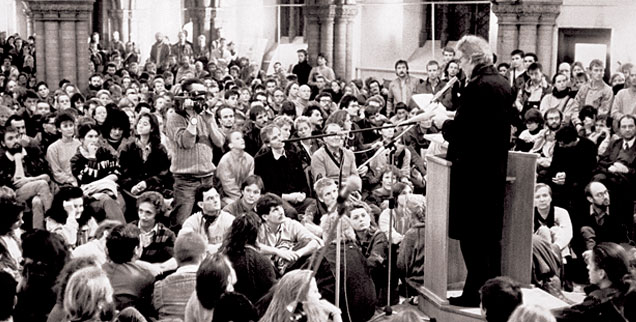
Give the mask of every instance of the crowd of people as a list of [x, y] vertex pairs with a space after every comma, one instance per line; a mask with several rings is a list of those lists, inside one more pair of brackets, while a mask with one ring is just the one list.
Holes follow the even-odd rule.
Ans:
[[[413, 94], [437, 94], [435, 105], [449, 112], [461, 110], [463, 89], [479, 71], [465, 69], [466, 52], [444, 47], [442, 61], [428, 61], [425, 80], [410, 75], [407, 60], [395, 62], [396, 78], [390, 82], [374, 78], [342, 82], [321, 54], [311, 66], [306, 50], [298, 50], [298, 63], [288, 69], [275, 62], [271, 76], [237, 53], [232, 42], [221, 38], [210, 42], [202, 34], [193, 45], [183, 30], [173, 45], [159, 32], [145, 62], [133, 42], [123, 43], [116, 32], [106, 47], [95, 33], [90, 40], [90, 77], [76, 85], [63, 78], [57, 85], [35, 79], [35, 39], [0, 33], [0, 116], [1, 132], [0, 179], [0, 289], [13, 291], [0, 296], [0, 320], [29, 321], [290, 321], [368, 321], [383, 306], [398, 303], [402, 297], [415, 305], [418, 293], [413, 287], [424, 277], [424, 222], [427, 214], [426, 202], [428, 134], [447, 132], [446, 119], [414, 101]], [[533, 246], [533, 283], [558, 296], [589, 283], [590, 300], [563, 312], [552, 312], [560, 319], [582, 320], [585, 314], [609, 314], [598, 303], [612, 303], [619, 315], [632, 317], [626, 308], [630, 290], [636, 175], [636, 67], [626, 63], [607, 85], [603, 79], [604, 63], [594, 59], [586, 69], [581, 63], [562, 63], [554, 76], [548, 77], [536, 55], [515, 49], [507, 62], [492, 66], [492, 76], [517, 98], [509, 104], [510, 139], [503, 142], [510, 150], [538, 153]], [[539, 307], [519, 306], [521, 295], [515, 295], [507, 312], [496, 313], [501, 302], [486, 299], [504, 288], [507, 295], [519, 291], [512, 281], [500, 278], [482, 284], [480, 301], [489, 321], [523, 320], [526, 316], [543, 314]], [[487, 111], [470, 111], [482, 121], [469, 127], [476, 138], [492, 135]], [[489, 142], [475, 140], [472, 150], [489, 152]], [[340, 245], [333, 240], [334, 227], [340, 227]], [[336, 273], [341, 250], [341, 275]], [[419, 123], [406, 125], [414, 117]]]

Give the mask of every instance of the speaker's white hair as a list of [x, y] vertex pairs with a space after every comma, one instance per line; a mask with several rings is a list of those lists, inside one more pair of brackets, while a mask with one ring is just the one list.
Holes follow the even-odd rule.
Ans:
[[466, 35], [461, 38], [458, 42], [456, 46], [456, 51], [461, 51], [464, 57], [469, 58], [475, 64], [493, 64], [493, 54], [489, 44], [485, 39], [477, 36], [471, 35]]

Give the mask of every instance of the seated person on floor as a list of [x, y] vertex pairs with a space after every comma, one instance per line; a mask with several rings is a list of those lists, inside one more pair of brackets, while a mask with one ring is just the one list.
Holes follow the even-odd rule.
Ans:
[[106, 273], [114, 290], [113, 297], [118, 310], [122, 310], [127, 307], [132, 306], [136, 308], [147, 316], [151, 316], [153, 311], [151, 304], [154, 280], [154, 276], [147, 270], [135, 262], [141, 252], [141, 247], [139, 235], [140, 231], [136, 226], [128, 224], [115, 227], [107, 238], [106, 245], [109, 261], [101, 267]]
[[[389, 166], [396, 166], [399, 170], [399, 177], [408, 180], [411, 174], [411, 151], [398, 141], [392, 143], [396, 132], [394, 128], [386, 128], [379, 131], [381, 134], [381, 138], [377, 140], [375, 144], [381, 148], [384, 147], [388, 147], [394, 143], [395, 147], [393, 164], [391, 164], [389, 159], [391, 151], [390, 148], [385, 148], [382, 153], [369, 162], [369, 172], [367, 175], [369, 178], [369, 183], [372, 184], [378, 183], [381, 176], [381, 172]], [[382, 126], [389, 126], [394, 124], [386, 121]]]
[[586, 257], [589, 280], [592, 286], [586, 290], [589, 292], [582, 303], [553, 312], [559, 322], [572, 321], [632, 321], [636, 320], [634, 285], [634, 276], [631, 270], [629, 253], [620, 245], [613, 243], [600, 243], [592, 248], [591, 253]]
[[117, 183], [120, 173], [120, 168], [117, 156], [110, 146], [101, 146], [99, 128], [94, 123], [83, 123], [78, 126], [78, 134], [81, 144], [77, 152], [71, 160], [71, 165], [72, 171], [84, 193], [90, 200], [88, 204], [97, 216], [98, 222], [106, 218], [119, 221], [125, 223], [123, 208], [125, 204], [123, 198], [119, 192]]
[[[335, 289], [336, 281], [336, 259], [337, 243], [335, 239], [323, 246], [327, 248], [316, 274], [318, 288], [325, 299], [333, 303], [335, 299], [335, 292], [340, 292], [340, 308], [342, 312], [348, 312], [351, 317], [351, 322], [362, 321], [367, 321], [374, 315], [377, 302], [376, 289], [369, 269], [367, 260], [356, 242], [356, 234], [347, 216], [340, 217], [342, 263], [340, 276], [341, 280], [339, 291]], [[336, 225], [338, 214], [329, 214], [322, 222], [324, 240], [328, 240], [328, 236]], [[347, 314], [343, 314], [343, 321], [349, 321]]]
[[264, 146], [270, 148], [263, 153], [255, 156], [255, 168], [254, 173], [261, 177], [266, 191], [280, 196], [284, 201], [285, 215], [296, 220], [299, 213], [303, 213], [315, 200], [306, 196], [310, 193], [300, 157], [292, 149], [286, 149], [282, 139], [280, 128], [274, 125], [267, 125], [261, 131], [261, 138]]
[[[380, 215], [378, 220], [378, 224], [380, 231], [384, 232], [388, 238], [389, 234], [389, 229], [392, 229], [391, 236], [391, 243], [394, 245], [398, 245], [403, 239], [406, 232], [411, 226], [411, 217], [405, 212], [406, 202], [406, 197], [412, 193], [412, 189], [411, 186], [402, 183], [398, 183], [393, 186], [392, 193], [396, 203], [396, 209], [384, 209]], [[389, 226], [389, 220], [392, 213], [392, 227]]]
[[52, 200], [52, 196], [49, 184], [50, 179], [46, 171], [48, 167], [37, 146], [23, 145], [20, 141], [20, 134], [18, 129], [11, 126], [7, 126], [1, 132], [3, 153], [0, 156], [0, 184], [8, 187], [14, 190], [18, 201], [28, 203], [31, 209], [32, 216], [31, 221], [31, 228], [38, 229], [44, 228], [44, 214], [51, 206]]
[[212, 253], [216, 252], [220, 246], [235, 217], [225, 211], [221, 210], [221, 199], [219, 194], [213, 186], [209, 185], [204, 185], [197, 188], [195, 195], [195, 207], [192, 215], [184, 221], [182, 228], [180, 232], [192, 231], [200, 234], [206, 238], [208, 243], [208, 251]]
[[[409, 280], [423, 285], [424, 272], [425, 240], [425, 221], [427, 209], [426, 206], [426, 199], [423, 195], [415, 194], [405, 196], [404, 214], [410, 217], [411, 226], [406, 232], [398, 250], [397, 265], [401, 276], [408, 282]], [[409, 284], [407, 287], [409, 296], [418, 295]]]
[[272, 261], [260, 252], [257, 245], [257, 237], [262, 221], [255, 213], [248, 213], [235, 219], [226, 236], [220, 251], [227, 256], [236, 272], [237, 278], [237, 282], [234, 287], [235, 291], [245, 295], [252, 303], [258, 302], [270, 289], [276, 282], [276, 273]]
[[90, 210], [84, 208], [84, 196], [82, 191], [79, 187], [69, 186], [62, 186], [54, 197], [51, 208], [47, 211], [46, 224], [46, 230], [59, 234], [72, 249], [86, 243], [95, 235], [98, 225]]
[[196, 280], [196, 273], [199, 265], [206, 256], [207, 243], [200, 234], [193, 232], [187, 232], [179, 235], [175, 242], [174, 251], [174, 256], [178, 266], [177, 270], [161, 280], [155, 282], [153, 293], [153, 306], [157, 313], [159, 320], [184, 319], [186, 305], [195, 288]]
[[581, 213], [579, 217], [580, 223], [580, 228], [579, 237], [583, 239], [585, 249], [588, 253], [599, 243], [606, 242], [623, 243], [629, 241], [627, 228], [623, 223], [621, 217], [629, 216], [631, 218], [633, 214], [622, 214], [615, 208], [610, 208], [610, 192], [602, 182], [592, 181], [586, 186], [585, 191], [586, 197], [590, 205], [588, 212]]
[[338, 187], [335, 181], [329, 178], [321, 178], [314, 183], [314, 190], [319, 201], [314, 205], [316, 206], [309, 207], [300, 221], [306, 226], [310, 223], [314, 225], [308, 228], [318, 236], [322, 236], [322, 228], [313, 226], [320, 224], [321, 218], [329, 213], [336, 211], [336, 206], [338, 194]]
[[223, 188], [223, 192], [224, 196], [222, 200], [226, 205], [236, 201], [241, 197], [241, 192], [240, 187], [246, 178], [254, 173], [254, 158], [245, 151], [245, 141], [243, 137], [243, 133], [239, 130], [232, 130], [226, 138], [226, 144], [230, 150], [222, 156], [218, 164], [216, 171], [216, 176], [220, 181]]
[[555, 250], [564, 258], [570, 255], [569, 245], [573, 235], [572, 223], [569, 214], [565, 209], [552, 205], [552, 190], [548, 185], [539, 183], [535, 187], [535, 201], [534, 224], [534, 234], [539, 236], [554, 246]]
[[248, 213], [256, 211], [256, 203], [260, 197], [264, 188], [262, 179], [257, 175], [250, 175], [241, 183], [241, 195], [239, 199], [227, 205], [223, 209], [223, 211], [228, 212], [236, 218]]
[[[321, 178], [325, 177], [330, 178], [336, 181], [341, 177], [346, 178], [353, 175], [357, 176], [360, 175], [364, 176], [368, 170], [368, 167], [363, 167], [358, 173], [355, 157], [353, 152], [343, 147], [344, 143], [344, 139], [342, 135], [332, 135], [324, 138], [325, 144], [312, 155], [311, 167], [313, 176], [316, 181]], [[325, 125], [324, 134], [334, 134], [341, 132], [341, 128], [338, 124], [332, 123]]]
[[523, 303], [523, 296], [519, 284], [511, 278], [504, 276], [493, 278], [488, 280], [480, 289], [481, 301], [481, 311], [487, 322], [506, 322], [514, 310]]
[[[386, 235], [379, 230], [371, 214], [361, 207], [355, 206], [349, 213], [350, 223], [356, 234], [356, 240], [360, 246], [361, 251], [366, 260], [370, 273], [375, 285], [378, 301], [378, 305], [386, 304], [387, 267], [388, 249], [388, 241]], [[398, 297], [396, 292], [395, 297], [392, 293], [392, 300], [398, 301]], [[397, 282], [393, 286], [397, 287]]]
[[282, 199], [271, 193], [267, 193], [258, 200], [256, 207], [258, 215], [262, 218], [264, 222], [259, 231], [258, 238], [258, 245], [262, 254], [269, 256], [273, 256], [273, 260], [279, 274], [283, 275], [286, 271], [295, 267], [300, 267], [308, 258], [323, 242], [314, 235], [299, 222], [285, 216], [282, 206]]
[[121, 224], [120, 222], [112, 220], [104, 220], [99, 225], [95, 231], [93, 239], [84, 244], [77, 246], [72, 252], [72, 257], [75, 258], [91, 257], [95, 259], [97, 263], [101, 266], [109, 260], [106, 253], [106, 241], [113, 229]]
[[174, 233], [161, 222], [162, 219], [166, 219], [165, 213], [166, 211], [164, 197], [158, 192], [148, 191], [142, 193], [137, 199], [137, 209], [139, 220], [131, 223], [140, 229], [140, 236], [142, 248], [142, 252], [140, 260], [152, 263], [161, 263], [173, 258], [173, 249], [176, 237]]

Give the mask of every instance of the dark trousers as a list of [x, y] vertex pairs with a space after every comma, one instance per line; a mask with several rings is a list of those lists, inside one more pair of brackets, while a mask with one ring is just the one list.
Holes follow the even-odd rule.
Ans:
[[460, 246], [461, 250], [467, 270], [467, 276], [463, 291], [462, 296], [472, 300], [473, 299], [479, 300], [479, 290], [487, 280], [501, 275], [501, 242], [497, 240], [490, 240], [482, 236], [466, 238], [460, 240]]
[[195, 203], [195, 194], [198, 187], [205, 185], [212, 185], [214, 176], [212, 175], [201, 177], [197, 177], [190, 175], [178, 174], [174, 174], [174, 186], [173, 184], [174, 192], [173, 210], [170, 216], [170, 228], [177, 233], [178, 231], [185, 220], [192, 214], [192, 210]]

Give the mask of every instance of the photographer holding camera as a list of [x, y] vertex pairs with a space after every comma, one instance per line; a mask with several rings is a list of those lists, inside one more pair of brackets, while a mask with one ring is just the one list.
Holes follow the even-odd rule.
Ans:
[[173, 210], [170, 216], [170, 228], [177, 232], [183, 223], [191, 214], [194, 203], [196, 188], [203, 185], [209, 185], [213, 183], [215, 167], [212, 161], [213, 157], [213, 146], [215, 145], [219, 147], [223, 145], [223, 134], [218, 127], [214, 118], [214, 113], [210, 111], [206, 103], [207, 88], [199, 79], [185, 79], [181, 85], [183, 100], [176, 105], [176, 112], [169, 116], [166, 126], [166, 131], [168, 139], [174, 148], [174, 153], [170, 169], [174, 177], [174, 195]]

